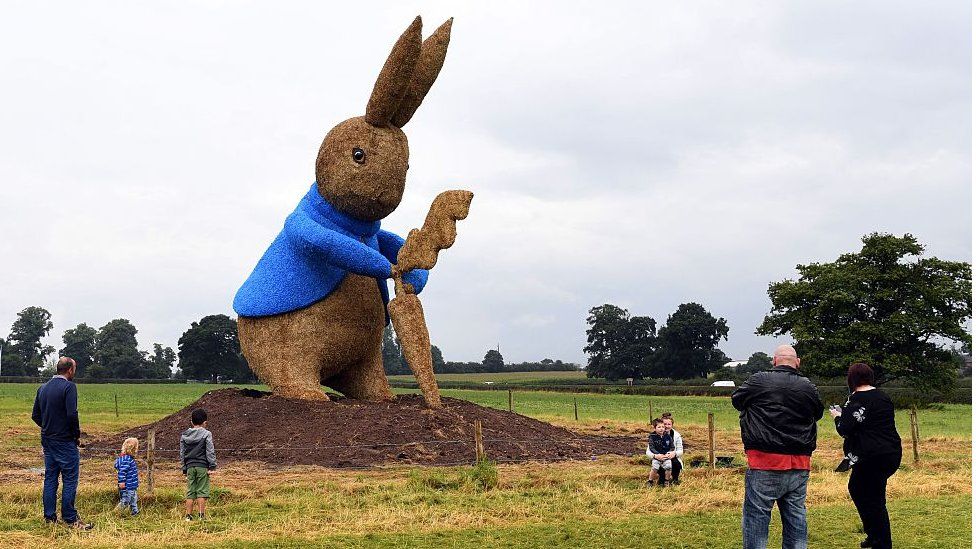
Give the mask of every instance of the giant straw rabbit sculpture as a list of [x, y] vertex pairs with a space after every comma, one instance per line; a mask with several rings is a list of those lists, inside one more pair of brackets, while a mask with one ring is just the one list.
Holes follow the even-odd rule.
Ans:
[[[449, 191], [435, 201], [424, 229], [434, 226], [441, 236], [412, 231], [405, 252], [426, 247], [435, 254], [425, 260], [397, 258], [405, 240], [380, 228], [380, 221], [397, 208], [404, 192], [409, 153], [407, 138], [401, 128], [410, 120], [435, 80], [443, 64], [449, 42], [452, 20], [445, 22], [423, 42], [419, 15], [396, 42], [378, 77], [364, 115], [341, 122], [325, 136], [315, 163], [316, 180], [236, 295], [234, 302], [242, 350], [253, 372], [279, 396], [326, 401], [322, 383], [355, 399], [382, 400], [393, 398], [383, 370], [381, 347], [389, 299], [387, 279], [395, 278], [398, 296], [390, 312], [405, 318], [404, 330], [423, 317], [416, 295], [424, 286], [438, 250], [453, 244], [453, 221], [465, 218], [472, 194], [466, 191]], [[432, 371], [417, 373], [429, 404], [440, 405]], [[431, 218], [450, 217], [450, 228], [443, 228]], [[425, 326], [414, 340], [423, 341], [427, 335]]]

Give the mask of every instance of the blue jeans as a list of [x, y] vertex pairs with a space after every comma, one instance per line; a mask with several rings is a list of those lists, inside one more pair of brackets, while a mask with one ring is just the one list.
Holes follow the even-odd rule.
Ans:
[[61, 516], [63, 521], [67, 523], [77, 522], [78, 517], [75, 505], [75, 500], [79, 476], [79, 470], [80, 458], [78, 448], [74, 441], [41, 440], [44, 452], [45, 474], [43, 489], [43, 506], [45, 519], [53, 521], [57, 519], [56, 507], [59, 476], [63, 482], [61, 505]]
[[133, 516], [139, 514], [137, 490], [133, 489], [134, 490], [120, 490], [120, 497], [119, 508], [122, 509], [128, 508]]
[[769, 526], [773, 503], [779, 507], [783, 528], [783, 537], [782, 548], [787, 549], [807, 549], [807, 530], [805, 502], [809, 472], [805, 470], [789, 470], [781, 471], [748, 469], [746, 473], [742, 523], [743, 541], [743, 549], [763, 549], [767, 547]]

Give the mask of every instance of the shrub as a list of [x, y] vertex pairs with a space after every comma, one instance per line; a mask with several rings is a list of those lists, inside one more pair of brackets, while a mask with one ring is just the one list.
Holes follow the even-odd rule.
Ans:
[[495, 488], [498, 484], [498, 471], [495, 462], [487, 459], [482, 459], [473, 467], [466, 471], [470, 479], [476, 486], [485, 491]]
[[485, 491], [490, 490], [498, 486], [498, 473], [496, 463], [486, 458], [471, 467], [463, 467], [451, 470], [433, 469], [410, 470], [408, 483], [415, 488], [443, 491], [447, 490], [470, 491]]

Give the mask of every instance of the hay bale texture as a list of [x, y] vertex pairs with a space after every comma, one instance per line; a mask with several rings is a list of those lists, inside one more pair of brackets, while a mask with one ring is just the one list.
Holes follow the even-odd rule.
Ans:
[[443, 65], [450, 38], [452, 20], [446, 22], [422, 42], [422, 22], [418, 16], [397, 40], [378, 77], [363, 115], [341, 122], [326, 135], [315, 162], [316, 181], [236, 295], [234, 302], [242, 350], [252, 370], [276, 395], [309, 400], [328, 400], [320, 385], [325, 385], [355, 399], [386, 400], [393, 398], [384, 374], [381, 355], [382, 333], [387, 321], [388, 280], [396, 274], [399, 286], [408, 287], [411, 295], [422, 290], [428, 276], [425, 268], [398, 269], [394, 264], [404, 242], [401, 237], [380, 229], [380, 221], [397, 208], [403, 195], [409, 158], [408, 139], [401, 128], [413, 117]]
[[406, 241], [398, 253], [394, 276], [395, 280], [396, 296], [389, 304], [389, 312], [400, 341], [401, 349], [428, 405], [435, 407], [442, 406], [433, 369], [430, 340], [421, 302], [414, 292], [412, 285], [404, 283], [399, 273], [416, 269], [432, 269], [436, 263], [439, 251], [450, 247], [456, 239], [456, 221], [467, 217], [473, 193], [462, 190], [442, 192], [433, 202], [422, 228], [411, 230]]

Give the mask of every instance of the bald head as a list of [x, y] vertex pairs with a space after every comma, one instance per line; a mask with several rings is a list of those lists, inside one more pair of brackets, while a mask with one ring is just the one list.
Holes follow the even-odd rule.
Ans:
[[779, 365], [791, 367], [795, 369], [799, 367], [800, 361], [794, 348], [789, 345], [781, 345], [775, 349], [773, 360], [773, 366], [777, 366]]

